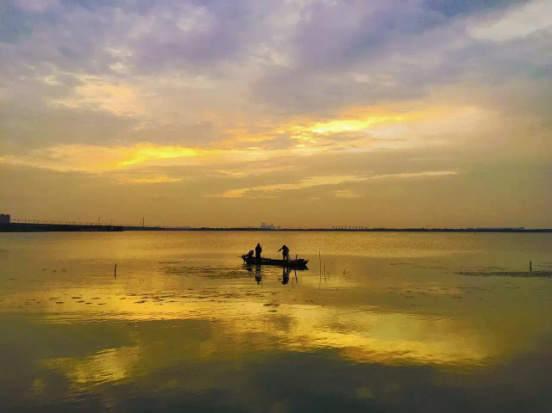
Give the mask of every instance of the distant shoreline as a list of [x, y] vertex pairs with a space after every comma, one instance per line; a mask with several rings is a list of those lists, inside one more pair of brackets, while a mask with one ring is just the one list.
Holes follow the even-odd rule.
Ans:
[[344, 228], [340, 229], [334, 228], [288, 228], [272, 229], [239, 227], [231, 228], [203, 227], [140, 227], [108, 225], [53, 224], [39, 223], [11, 223], [7, 224], [0, 224], [0, 232], [112, 232], [135, 231], [179, 231], [202, 232], [210, 231], [215, 232], [287, 232], [398, 232], [421, 233], [552, 233], [552, 228], [535, 229], [517, 228], [366, 228], [352, 229]]

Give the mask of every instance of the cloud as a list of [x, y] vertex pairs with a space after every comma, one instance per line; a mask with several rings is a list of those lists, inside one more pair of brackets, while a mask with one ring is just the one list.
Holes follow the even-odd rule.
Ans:
[[[290, 191], [296, 191], [315, 187], [330, 186], [336, 186], [346, 183], [354, 183], [385, 179], [404, 179], [434, 177], [442, 177], [454, 175], [458, 175], [457, 171], [426, 171], [420, 172], [372, 175], [367, 176], [343, 175], [313, 176], [291, 183], [276, 184], [234, 189], [223, 192], [219, 197], [228, 198], [259, 197], [265, 195], [271, 196], [275, 193]], [[333, 192], [339, 197], [353, 197], [353, 192], [347, 190], [339, 191]]]
[[[430, 0], [376, 2], [350, 1], [346, 3], [318, 1], [281, 3], [242, 0], [234, 2], [123, 2], [91, 1], [26, 3], [9, 2], [5, 14], [16, 26], [19, 18], [32, 23], [7, 29], [18, 38], [0, 48], [0, 57], [12, 63], [1, 69], [4, 88], [11, 102], [28, 107], [24, 119], [34, 116], [36, 102], [41, 102], [57, 110], [107, 111], [122, 117], [132, 115], [140, 123], [147, 125], [209, 123], [216, 129], [235, 128], [234, 121], [252, 129], [257, 121], [272, 121], [278, 117], [289, 118], [308, 113], [325, 123], [350, 106], [385, 105], [392, 101], [409, 101], [426, 98], [438, 87], [478, 76], [473, 88], [487, 87], [489, 79], [496, 78], [497, 69], [513, 71], [546, 71], [547, 63], [535, 59], [551, 42], [545, 38], [540, 40], [541, 46], [506, 48], [501, 44], [494, 45], [472, 35], [490, 21], [500, 25], [526, 9], [539, 10], [541, 2], [487, 1], [458, 2]], [[533, 62], [525, 68], [520, 62]], [[525, 27], [522, 18], [517, 25]]]
[[59, 171], [71, 171], [99, 173], [131, 167], [138, 165], [162, 163], [166, 161], [176, 160], [181, 164], [195, 164], [205, 162], [209, 157], [224, 154], [216, 150], [204, 150], [178, 146], [158, 145], [147, 143], [143, 143], [128, 147], [119, 146], [110, 147], [83, 145], [63, 145], [37, 151], [33, 151], [29, 154], [20, 156], [9, 155], [0, 157], [0, 163], [10, 165], [44, 168]]
[[[526, 39], [524, 43], [509, 48], [502, 42], [489, 43], [486, 39], [472, 37], [473, 28], [492, 20], [497, 24], [518, 12], [517, 4], [523, 5], [527, 2], [457, 2], [439, 1], [417, 2], [350, 2], [347, 7], [341, 7], [341, 3], [311, 3], [312, 13], [304, 11], [304, 19], [290, 45], [294, 57], [292, 66], [274, 66], [258, 79], [254, 86], [254, 95], [260, 104], [286, 115], [290, 113], [333, 113], [342, 109], [344, 104], [361, 106], [382, 104], [391, 101], [406, 101], [426, 99], [442, 86], [469, 82], [469, 89], [488, 88], [500, 79], [531, 75], [530, 66], [545, 74], [548, 64], [540, 44], [545, 47], [550, 47], [550, 37], [543, 33], [541, 39]], [[507, 102], [493, 102], [496, 107]], [[524, 25], [527, 31], [533, 26]]]
[[[253, 202], [268, 207], [260, 198], [288, 193], [299, 186], [312, 197], [325, 197], [327, 204], [316, 213], [321, 222], [325, 209], [351, 207], [346, 197], [361, 195], [354, 203], [368, 207], [373, 200], [362, 185], [382, 186], [378, 196], [409, 206], [419, 205], [421, 194], [406, 188], [412, 173], [462, 171], [463, 175], [449, 184], [458, 191], [476, 184], [468, 177], [478, 175], [487, 194], [501, 192], [486, 168], [512, 174], [521, 169], [529, 176], [528, 165], [535, 162], [542, 166], [530, 187], [535, 199], [547, 192], [542, 183], [551, 147], [552, 78], [550, 17], [548, 1], [469, 0], [345, 1], [312, 0], [277, 2], [265, 0], [208, 1], [6, 0], [0, 4], [0, 60], [10, 64], [0, 66], [0, 160], [3, 170], [15, 174], [23, 170], [39, 179], [50, 169], [51, 187], [70, 175], [102, 182], [118, 195], [123, 182], [128, 193], [148, 192], [148, 197], [169, 196], [175, 185], [186, 186], [186, 195], [207, 202], [196, 211], [199, 217], [217, 209], [219, 216], [229, 216], [221, 196], [260, 200]], [[427, 179], [424, 197], [441, 188], [440, 179]], [[339, 183], [316, 181], [328, 177], [354, 177]], [[286, 206], [273, 199], [276, 215]], [[517, 210], [527, 211], [521, 200]], [[400, 197], [392, 191], [401, 186]], [[533, 210], [532, 217], [544, 215]]]
[[[111, 83], [109, 80], [106, 81], [99, 77], [87, 76], [81, 77], [82, 83], [74, 89], [74, 96], [49, 100], [49, 105], [56, 107], [65, 107], [71, 109], [103, 110], [118, 115], [126, 116], [139, 115], [145, 115], [145, 106], [143, 102], [146, 97], [140, 95], [131, 85]], [[56, 83], [55, 77], [50, 77], [45, 81], [50, 81], [55, 87]]]
[[[428, 108], [417, 110], [388, 110], [381, 108], [351, 108], [331, 120], [319, 121], [307, 118], [291, 120], [259, 135], [249, 135], [245, 131], [223, 142], [210, 137], [218, 133], [224, 137], [224, 131], [216, 131], [210, 123], [191, 125], [166, 124], [142, 125], [131, 115], [117, 116], [117, 110], [129, 108], [124, 101], [110, 102], [111, 93], [106, 96], [92, 94], [84, 105], [94, 101], [111, 110], [98, 110], [96, 117], [86, 119], [99, 122], [88, 124], [85, 132], [80, 132], [79, 123], [81, 110], [74, 107], [69, 111], [60, 109], [53, 113], [66, 114], [63, 124], [64, 129], [48, 131], [49, 124], [46, 118], [37, 125], [45, 133], [59, 133], [61, 142], [57, 143], [57, 135], [47, 140], [51, 146], [42, 148], [35, 143], [35, 148], [24, 150], [24, 145], [19, 145], [20, 153], [8, 154], [0, 157], [0, 162], [7, 164], [39, 167], [63, 171], [103, 172], [144, 164], [183, 165], [209, 165], [218, 162], [235, 162], [243, 175], [248, 168], [244, 164], [257, 160], [276, 160], [283, 157], [293, 156], [309, 157], [324, 153], [359, 152], [441, 144], [441, 140], [417, 139], [418, 134], [436, 133], [460, 122], [464, 124], [457, 131], [463, 131], [471, 125], [480, 123], [483, 114], [489, 123], [489, 116], [476, 108]], [[100, 141], [95, 145], [75, 143], [63, 143], [63, 140], [79, 140], [80, 133], [93, 133], [96, 127], [104, 128], [109, 126], [110, 122], [125, 119], [128, 123], [126, 132], [118, 144], [110, 145]], [[29, 124], [10, 123], [14, 120], [8, 118], [5, 126], [8, 130], [29, 129]], [[263, 165], [262, 170], [275, 172], [283, 168], [279, 165]], [[160, 134], [167, 144], [154, 143]], [[61, 106], [73, 104], [65, 102], [56, 104]], [[61, 123], [57, 120], [52, 124], [59, 127]]]
[[484, 20], [470, 28], [469, 32], [474, 38], [498, 41], [503, 41], [526, 36], [543, 29], [552, 30], [552, 3], [546, 0], [539, 0], [511, 10], [504, 15], [494, 18]]
[[335, 191], [334, 192], [335, 196], [339, 198], [357, 198], [361, 197], [361, 195], [353, 191], [349, 190], [337, 190]]
[[183, 178], [175, 178], [159, 175], [150, 176], [139, 178], [123, 178], [119, 180], [120, 183], [141, 184], [151, 184], [168, 183], [172, 183], [181, 182]]

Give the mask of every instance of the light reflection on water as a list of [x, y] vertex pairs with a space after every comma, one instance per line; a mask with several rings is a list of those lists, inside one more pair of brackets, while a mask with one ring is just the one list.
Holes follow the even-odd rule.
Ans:
[[[551, 407], [551, 278], [462, 276], [463, 271], [482, 275], [525, 271], [530, 259], [535, 270], [552, 271], [552, 235], [495, 234], [222, 233], [181, 233], [65, 234], [2, 234], [0, 238], [0, 363], [0, 404], [12, 410], [106, 410], [110, 411], [210, 409], [245, 411], [366, 410], [517, 411], [521, 410], [546, 411]], [[277, 249], [285, 242], [295, 254], [310, 260], [308, 271], [286, 272], [278, 267], [244, 267], [239, 257], [259, 240], [268, 256], [277, 257]], [[117, 263], [117, 278], [112, 270]]]

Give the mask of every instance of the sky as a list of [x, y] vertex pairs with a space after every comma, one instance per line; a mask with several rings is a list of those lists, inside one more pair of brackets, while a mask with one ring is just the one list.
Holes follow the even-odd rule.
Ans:
[[258, 226], [262, 221], [285, 227], [331, 227], [337, 225], [379, 227], [552, 227], [552, 1], [462, 0], [147, 0], [1, 0], [0, 9], [0, 211], [15, 218], [136, 224], [205, 226]]

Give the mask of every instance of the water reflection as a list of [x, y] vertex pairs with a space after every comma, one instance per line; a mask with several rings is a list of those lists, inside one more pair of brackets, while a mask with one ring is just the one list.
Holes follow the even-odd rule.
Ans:
[[[116, 257], [85, 258], [100, 239], [93, 238], [68, 250], [69, 260], [54, 252], [45, 257], [21, 244], [0, 245], [7, 252], [0, 280], [0, 329], [0, 362], [0, 404], [24, 410], [182, 410], [220, 409], [248, 411], [363, 410], [490, 411], [513, 405], [520, 412], [526, 405], [542, 411], [551, 406], [550, 385], [552, 314], [549, 279], [513, 277], [468, 277], [457, 274], [465, 267], [493, 267], [483, 256], [458, 257], [455, 252], [444, 260], [442, 244], [433, 256], [430, 248], [396, 259], [344, 256], [331, 251], [324, 255], [324, 279], [318, 268], [298, 274], [279, 267], [243, 266], [234, 253], [205, 254], [172, 245], [192, 245], [186, 234], [179, 234], [160, 249], [155, 259], [138, 259], [127, 243], [149, 247], [158, 234], [135, 234], [138, 240], [125, 240]], [[204, 251], [221, 241], [205, 240]], [[115, 258], [118, 264], [117, 278], [112, 277]], [[516, 270], [503, 263], [506, 271]], [[458, 250], [458, 241], [449, 250]]]
[[243, 266], [249, 274], [250, 273], [254, 275], [255, 282], [259, 285], [262, 285], [262, 266], [260, 265], [256, 265], [244, 264]]
[[86, 390], [104, 383], [115, 383], [130, 378], [138, 363], [142, 360], [139, 346], [103, 349], [91, 355], [86, 356], [82, 358], [74, 357], [52, 358], [44, 360], [43, 365], [47, 370], [54, 370], [66, 376], [68, 382], [72, 387], [72, 391], [76, 392]]
[[290, 270], [288, 267], [284, 267], [283, 269], [282, 276], [282, 285], [285, 285], [289, 283], [289, 276]]

